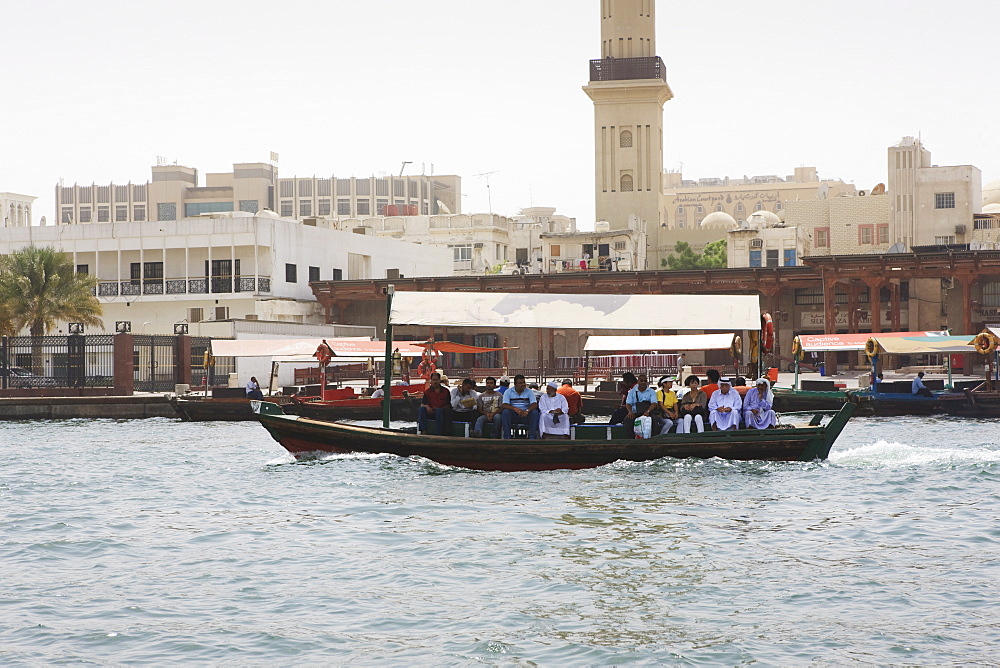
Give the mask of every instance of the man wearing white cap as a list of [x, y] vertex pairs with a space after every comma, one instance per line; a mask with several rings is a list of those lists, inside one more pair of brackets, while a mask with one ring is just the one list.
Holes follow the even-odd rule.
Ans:
[[715, 430], [739, 430], [741, 414], [742, 402], [739, 393], [732, 389], [732, 381], [728, 378], [722, 378], [719, 382], [719, 390], [712, 395], [709, 401], [710, 423]]
[[748, 391], [745, 396], [743, 403], [744, 422], [747, 428], [766, 429], [776, 425], [776, 417], [773, 407], [774, 398], [769, 386], [769, 381], [763, 377], [756, 381], [756, 387]]
[[538, 407], [540, 415], [539, 431], [542, 438], [559, 438], [568, 439], [570, 434], [569, 406], [566, 397], [558, 393], [559, 383], [552, 381], [546, 385], [545, 391], [538, 400]]

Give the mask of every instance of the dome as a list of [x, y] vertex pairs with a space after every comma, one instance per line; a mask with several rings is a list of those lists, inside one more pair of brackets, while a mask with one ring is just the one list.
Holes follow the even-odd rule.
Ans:
[[732, 216], [724, 212], [718, 211], [709, 214], [701, 221], [701, 227], [707, 229], [732, 229], [738, 226], [737, 222]]
[[760, 227], [773, 226], [781, 223], [782, 221], [778, 215], [770, 211], [764, 210], [759, 210], [750, 215], [748, 222], [752, 225], [756, 225]]
[[257, 212], [257, 217], [264, 218], [270, 218], [277, 219], [281, 217], [275, 212], [269, 209], [265, 208]]
[[989, 183], [983, 187], [983, 205], [1000, 204], [1000, 180]]
[[995, 203], [993, 204], [989, 204], [983, 207], [982, 213], [987, 214], [1000, 214], [1000, 203]]

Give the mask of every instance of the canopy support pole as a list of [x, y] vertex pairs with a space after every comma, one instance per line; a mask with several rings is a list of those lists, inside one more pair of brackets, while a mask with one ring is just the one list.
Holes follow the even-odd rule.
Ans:
[[273, 395], [273, 385], [274, 379], [276, 375], [278, 364], [277, 362], [272, 361], [269, 380], [268, 385], [268, 395], [269, 397]]
[[949, 353], [946, 354], [947, 362], [947, 375], [948, 373], [947, 388], [949, 390], [954, 390], [953, 376], [952, 367], [952, 355]]
[[584, 390], [586, 394], [588, 392], [589, 380], [590, 358], [590, 351], [586, 351], [585, 360], [585, 365], [584, 369], [585, 373], [584, 380]]
[[871, 374], [871, 382], [870, 387], [873, 395], [878, 393], [879, 385], [876, 381], [877, 377], [878, 363], [879, 356], [877, 354], [871, 357], [871, 363], [872, 367]]
[[795, 357], [794, 364], [795, 377], [794, 380], [794, 389], [799, 391], [800, 387], [800, 380], [799, 376], [800, 370], [800, 366], [798, 357]]
[[385, 339], [386, 343], [385, 356], [385, 364], [383, 386], [383, 396], [382, 400], [383, 410], [383, 428], [389, 430], [391, 418], [391, 392], [392, 348], [393, 336], [391, 320], [392, 300], [394, 292], [394, 285], [390, 284], [386, 289], [387, 302], [386, 311], [386, 318]]

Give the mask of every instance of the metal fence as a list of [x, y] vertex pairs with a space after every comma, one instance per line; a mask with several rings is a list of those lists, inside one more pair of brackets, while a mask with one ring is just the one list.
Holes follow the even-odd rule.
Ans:
[[65, 388], [104, 388], [113, 387], [114, 364], [114, 340], [112, 335], [37, 336], [0, 337], [0, 389]]

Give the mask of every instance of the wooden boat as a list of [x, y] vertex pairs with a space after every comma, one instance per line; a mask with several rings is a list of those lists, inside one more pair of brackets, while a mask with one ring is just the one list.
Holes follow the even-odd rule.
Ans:
[[806, 411], [838, 411], [848, 400], [848, 395], [843, 391], [821, 391], [799, 390], [792, 388], [783, 388], [773, 387], [772, 391], [774, 395], [774, 410], [780, 413]]
[[993, 389], [992, 384], [987, 381], [974, 388], [967, 388], [960, 392], [945, 393], [939, 396], [940, 405], [942, 410], [950, 415], [963, 417], [986, 418], [1000, 418], [1000, 392]]
[[[287, 413], [327, 420], [377, 420], [383, 417], [382, 399], [361, 398], [323, 401], [318, 399], [295, 401], [288, 397], [276, 398], [271, 401], [278, 402]], [[212, 398], [171, 396], [168, 401], [183, 421], [254, 421], [256, 417], [247, 398]], [[404, 420], [415, 420], [420, 401], [419, 396], [392, 398], [391, 410], [393, 414]]]
[[596, 425], [589, 429], [577, 427], [574, 440], [546, 440], [475, 438], [418, 434], [413, 430], [360, 427], [286, 414], [275, 403], [253, 402], [257, 418], [274, 439], [297, 458], [316, 453], [386, 453], [403, 457], [420, 456], [445, 465], [487, 471], [519, 471], [593, 468], [619, 461], [650, 461], [666, 457], [739, 460], [808, 461], [825, 459], [835, 441], [855, 410], [855, 404], [845, 404], [825, 426], [820, 426], [821, 415], [816, 415], [809, 424], [787, 428], [664, 435], [645, 440], [626, 438], [622, 427], [618, 438], [612, 438], [612, 426]]
[[[169, 396], [168, 401], [182, 421], [251, 421], [256, 418], [250, 404], [250, 400], [245, 397], [208, 397], [186, 396]], [[280, 401], [287, 402], [287, 398]], [[279, 401], [277, 397], [273, 401]]]
[[859, 414], [883, 417], [896, 416], [928, 416], [945, 412], [940, 398], [942, 393], [937, 393], [930, 397], [919, 396], [908, 393], [893, 393], [883, 392], [873, 393], [869, 390], [858, 390], [848, 392], [849, 400], [858, 405]]

